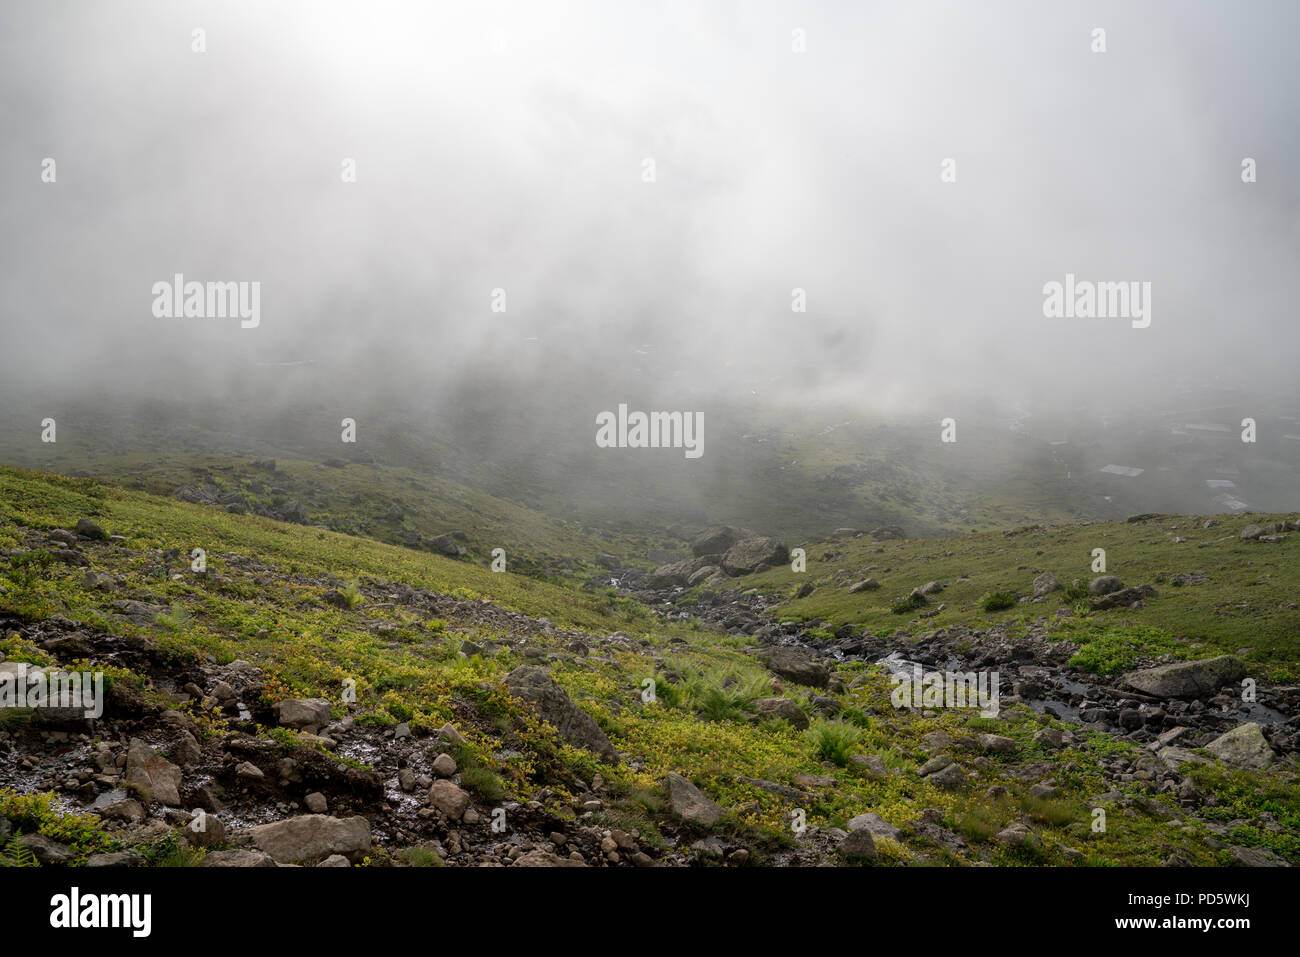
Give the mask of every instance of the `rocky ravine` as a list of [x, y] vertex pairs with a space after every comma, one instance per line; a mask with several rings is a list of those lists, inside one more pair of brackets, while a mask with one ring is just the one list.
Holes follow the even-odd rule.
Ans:
[[[838, 662], [863, 661], [910, 674], [915, 662], [926, 671], [998, 671], [1001, 705], [1024, 702], [1041, 714], [1065, 721], [1068, 729], [1043, 728], [1034, 741], [1054, 749], [1077, 743], [1083, 731], [1104, 733], [1145, 747], [1136, 759], [1104, 757], [1099, 760], [1106, 777], [1118, 786], [1142, 781], [1149, 792], [1174, 794], [1186, 817], [1195, 818], [1198, 807], [1214, 805], [1215, 795], [1202, 795], [1184, 772], [1189, 764], [1216, 762], [1258, 770], [1284, 762], [1294, 765], [1300, 752], [1300, 687], [1259, 685], [1255, 702], [1242, 701], [1240, 682], [1247, 675], [1244, 665], [1232, 655], [1187, 662], [1165, 655], [1133, 671], [1106, 679], [1071, 667], [1066, 663], [1080, 648], [1069, 641], [1047, 641], [1047, 617], [1013, 640], [1000, 628], [982, 630], [960, 627], [880, 638], [845, 625], [827, 640], [823, 621], [777, 623], [773, 616], [781, 600], [735, 587], [719, 576], [688, 607], [676, 604], [686, 588], [655, 573], [618, 568], [613, 578], [626, 593], [650, 605], [666, 618], [695, 618], [731, 634], [754, 636], [760, 644], [760, 656], [774, 674], [811, 687], [840, 687], [834, 670]], [[973, 745], [977, 752], [1011, 754], [1014, 741], [993, 734], [960, 743], [941, 733], [927, 736], [926, 747], [935, 757], [919, 771], [939, 786], [965, 787], [964, 763], [979, 766], [980, 757], [954, 759], [953, 752]], [[864, 827], [879, 837], [896, 837], [897, 829], [862, 814], [850, 823], [850, 834], [838, 833], [840, 857], [858, 856], [846, 842]], [[1236, 862], [1252, 866], [1289, 866], [1267, 848], [1234, 847], [1222, 840]], [[955, 848], [965, 846], [960, 837], [943, 829], [923, 811], [911, 831]], [[1127, 602], [1141, 602], [1151, 590], [1107, 583], [1095, 591], [1103, 608], [1109, 595]], [[1049, 766], [1026, 771], [1043, 779], [1041, 796], [1053, 796]], [[1226, 838], [1236, 823], [1205, 822], [1208, 831]], [[1026, 839], [1026, 833], [1001, 833], [997, 840], [1012, 843]], [[833, 716], [834, 699], [827, 697], [824, 716]], [[1264, 824], [1273, 831], [1284, 826], [1272, 819]], [[1119, 799], [1118, 791], [1098, 798]]]

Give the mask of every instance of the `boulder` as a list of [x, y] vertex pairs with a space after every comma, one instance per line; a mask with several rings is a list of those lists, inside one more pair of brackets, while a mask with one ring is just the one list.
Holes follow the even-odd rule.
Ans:
[[98, 540], [102, 540], [108, 537], [103, 528], [96, 523], [86, 518], [83, 518], [78, 520], [74, 529], [75, 533], [84, 538]]
[[687, 586], [694, 586], [703, 582], [707, 583], [717, 578], [723, 577], [724, 573], [721, 567], [715, 564], [710, 564], [702, 567], [693, 572], [687, 580]]
[[826, 667], [815, 662], [806, 652], [790, 647], [777, 646], [768, 650], [763, 659], [767, 667], [778, 676], [797, 683], [813, 687], [825, 688], [829, 686], [830, 672]]
[[1275, 755], [1258, 724], [1252, 722], [1238, 726], [1206, 745], [1205, 749], [1221, 761], [1235, 766], [1258, 769], [1266, 767], [1275, 759]]
[[788, 560], [789, 554], [787, 547], [777, 539], [768, 537], [755, 537], [741, 540], [731, 547], [726, 553], [721, 564], [724, 571], [733, 576], [749, 574], [755, 571], [762, 565], [782, 565]]
[[849, 594], [854, 594], [862, 591], [879, 589], [881, 587], [879, 582], [875, 578], [868, 577], [850, 585], [847, 590]]
[[38, 833], [30, 833], [19, 836], [16, 840], [42, 864], [51, 865], [66, 864], [72, 859], [73, 853], [67, 846]]
[[450, 557], [458, 557], [465, 554], [465, 549], [461, 548], [452, 534], [447, 533], [428, 540], [427, 544], [430, 549], [440, 554]]
[[241, 841], [247, 841], [279, 863], [313, 863], [334, 854], [341, 854], [354, 861], [359, 861], [371, 848], [371, 828], [366, 818], [359, 816], [342, 819], [326, 815], [308, 814], [250, 828], [240, 835]]
[[926, 776], [926, 781], [946, 790], [956, 790], [966, 786], [967, 778], [965, 772], [955, 763], [948, 763]]
[[1251, 847], [1233, 846], [1228, 848], [1228, 853], [1234, 865], [1252, 867], [1290, 867], [1288, 863], [1269, 848], [1261, 847]]
[[980, 746], [986, 751], [1002, 754], [1010, 754], [1018, 750], [1018, 745], [1014, 739], [996, 734], [985, 733], [977, 736]]
[[760, 717], [775, 717], [785, 720], [799, 730], [809, 728], [810, 721], [795, 701], [784, 697], [759, 698], [754, 705], [755, 713]]
[[659, 566], [649, 574], [647, 583], [653, 588], [661, 588], [685, 586], [697, 572], [710, 565], [712, 556], [682, 560]]
[[865, 827], [850, 831], [848, 835], [842, 839], [837, 849], [842, 856], [855, 860], [870, 860], [878, 857], [874, 839], [871, 831]]
[[435, 775], [441, 778], [449, 778], [455, 775], [457, 771], [457, 763], [453, 757], [449, 754], [444, 753], [439, 755], [432, 761], [432, 769]]
[[325, 699], [295, 699], [291, 698], [279, 702], [278, 711], [280, 725], [314, 733], [330, 723], [330, 702]]
[[697, 557], [724, 554], [743, 537], [740, 530], [728, 525], [714, 525], [705, 529], [694, 538], [691, 544], [692, 554]]
[[452, 820], [459, 820], [470, 805], [470, 795], [457, 785], [446, 779], [439, 779], [432, 784], [429, 793], [429, 803]]
[[1045, 572], [1035, 577], [1033, 584], [1033, 591], [1032, 593], [1034, 598], [1041, 598], [1062, 588], [1059, 582], [1053, 574], [1049, 572]]
[[874, 838], [884, 838], [899, 841], [903, 838], [902, 831], [885, 821], [876, 812], [867, 812], [856, 816], [849, 821], [847, 827], [850, 833], [864, 829], [871, 833]]
[[670, 772], [665, 779], [670, 807], [677, 816], [686, 822], [707, 827], [716, 823], [723, 815], [723, 809], [705, 795], [691, 782], [679, 774]]
[[1229, 654], [1213, 658], [1175, 663], [1130, 673], [1123, 680], [1123, 684], [1133, 689], [1156, 697], [1190, 699], [1210, 696], [1226, 685], [1239, 683], [1246, 675], [1245, 665], [1237, 658]]
[[136, 788], [146, 802], [153, 801], [170, 806], [180, 806], [179, 788], [183, 778], [180, 768], [155, 753], [154, 749], [138, 738], [132, 738], [128, 748], [125, 782]]
[[618, 761], [618, 755], [605, 733], [590, 715], [576, 706], [562, 688], [541, 668], [530, 666], [519, 666], [506, 676], [505, 683], [515, 695], [533, 706], [542, 718], [555, 727], [561, 738], [573, 746], [589, 750], [612, 763]]

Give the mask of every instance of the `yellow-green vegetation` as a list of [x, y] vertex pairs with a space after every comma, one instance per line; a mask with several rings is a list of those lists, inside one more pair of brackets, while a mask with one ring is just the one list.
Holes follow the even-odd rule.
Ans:
[[23, 794], [7, 787], [0, 789], [0, 817], [8, 819], [15, 831], [6, 847], [0, 850], [0, 856], [20, 866], [35, 863], [16, 840], [22, 834], [39, 834], [65, 845], [72, 853], [72, 863], [83, 863], [91, 854], [115, 850], [117, 845], [114, 839], [106, 833], [98, 816], [67, 811], [57, 806], [58, 798], [50, 793]]
[[1192, 650], [1185, 644], [1177, 642], [1167, 630], [1146, 626], [1109, 627], [1093, 621], [1065, 621], [1055, 630], [1055, 637], [1071, 640], [1082, 645], [1081, 649], [1069, 659], [1069, 664], [1082, 670], [1101, 675], [1110, 675], [1134, 669], [1142, 659], [1152, 659], [1168, 654], [1184, 659], [1193, 657]]
[[[603, 815], [612, 825], [638, 828], [649, 846], [670, 841], [660, 782], [672, 770], [694, 781], [728, 812], [718, 827], [745, 836], [760, 863], [791, 845], [790, 800], [754, 781], [800, 789], [808, 824], [838, 827], [867, 810], [902, 828], [929, 807], [970, 843], [960, 855], [923, 839], [881, 843], [881, 860], [944, 863], [985, 859], [1008, 864], [1157, 864], [1174, 852], [1199, 865], [1216, 862], [1201, 824], [1174, 825], [1177, 802], [1126, 783], [1104, 834], [1092, 831], [1090, 803], [1114, 787], [1097, 763], [1100, 753], [1137, 754], [1137, 746], [1098, 734], [1077, 747], [1049, 752], [1031, 740], [1043, 721], [1023, 705], [1007, 706], [996, 720], [950, 709], [931, 717], [893, 708], [885, 672], [856, 662], [837, 669], [845, 689], [828, 693], [787, 685], [783, 691], [814, 721], [807, 733], [780, 719], [755, 720], [754, 701], [777, 694], [749, 639], [663, 621], [633, 602], [383, 543], [123, 490], [96, 482], [0, 468], [0, 548], [33, 548], [22, 528], [50, 531], [89, 517], [126, 540], [86, 547], [94, 575], [121, 576], [119, 588], [104, 590], [81, 569], [56, 562], [22, 561], [3, 570], [0, 609], [37, 619], [57, 613], [121, 634], [141, 633], [175, 655], [249, 660], [264, 670], [268, 701], [292, 695], [329, 698], [342, 714], [345, 680], [355, 681], [358, 722], [384, 726], [403, 721], [433, 729], [452, 721], [468, 741], [454, 752], [464, 783], [484, 800], [544, 795], [552, 814], [571, 817], [578, 784], [600, 772], [611, 795]], [[1170, 546], [1156, 530], [1091, 526], [1018, 536], [1013, 543], [997, 535], [938, 542], [836, 545], [833, 560], [812, 549], [806, 580], [779, 569], [754, 578], [756, 584], [782, 591], [810, 579], [821, 587], [786, 611], [880, 628], [900, 626], [887, 599], [931, 579], [949, 580], [937, 623], [981, 619], [976, 600], [998, 587], [1025, 590], [1035, 568], [1054, 568], [1064, 580], [1094, 545], [1109, 547], [1116, 570], [1134, 582], [1188, 567], [1208, 569], [1221, 605], [1224, 583], [1251, 579], [1255, 654], [1280, 650], [1289, 620], [1285, 550], [1228, 542], [1195, 552], [1198, 561], [1156, 563]], [[549, 620], [558, 631], [529, 630], [526, 642], [548, 656], [551, 675], [631, 759], [613, 766], [568, 745], [507, 691], [503, 677], [524, 662], [511, 620], [488, 613], [494, 606]], [[1061, 627], [1101, 669], [1123, 661], [1112, 637], [1122, 618], [1137, 617], [1149, 625], [1147, 647], [1165, 648], [1166, 634], [1191, 637], [1208, 651], [1245, 644], [1236, 616], [1197, 624], [1205, 599], [1188, 585], [1192, 611], [1157, 598], [1139, 613], [1105, 612]], [[1021, 747], [1013, 758], [992, 754], [965, 791], [945, 791], [915, 773], [930, 756], [921, 739], [934, 730], [950, 734], [959, 750], [986, 730], [1010, 737]], [[0, 795], [0, 811], [73, 843], [80, 855], [111, 844], [82, 817], [58, 815], [37, 797]], [[1268, 775], [1227, 770], [1205, 787], [1248, 805], [1272, 786]], [[1048, 763], [1058, 792], [1048, 802], [1033, 797], [1012, 766], [1023, 759]], [[850, 596], [833, 583], [833, 572], [875, 564], [884, 590]], [[386, 595], [401, 584], [442, 594], [436, 618]], [[990, 835], [1023, 819], [1033, 821], [1035, 841], [1012, 849], [990, 843]], [[154, 622], [124, 621], [113, 605], [125, 599], [162, 608]], [[161, 843], [150, 852], [156, 864], [193, 863], [185, 849]], [[1055, 608], [1050, 604], [996, 614], [1014, 627]], [[1266, 800], [1294, 825], [1293, 784]], [[357, 603], [330, 604], [323, 595], [356, 582]], [[40, 658], [39, 650], [4, 637], [6, 656]], [[192, 573], [187, 557], [193, 547], [207, 550], [207, 574]], [[501, 645], [496, 654], [461, 654], [466, 640]], [[1296, 861], [1297, 848], [1260, 832], [1256, 838]], [[567, 650], [574, 631], [592, 638], [590, 656]], [[202, 730], [220, 730], [221, 720], [190, 707]], [[263, 729], [287, 748], [298, 744], [295, 734]], [[821, 714], [813, 694], [833, 700], [836, 717]], [[880, 776], [859, 758], [877, 755], [888, 773]], [[996, 782], [1006, 797], [983, 801], [979, 795]], [[438, 865], [414, 850], [406, 863]], [[654, 701], [642, 699], [647, 679], [653, 681]], [[1235, 564], [1215, 557], [1222, 550], [1238, 555]]]

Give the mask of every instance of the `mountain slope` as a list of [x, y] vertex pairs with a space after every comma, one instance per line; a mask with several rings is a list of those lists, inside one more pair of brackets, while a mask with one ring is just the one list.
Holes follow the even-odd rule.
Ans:
[[[115, 690], [100, 728], [62, 727], [40, 712], [6, 714], [0, 765], [11, 791], [0, 796], [0, 817], [65, 846], [74, 864], [103, 853], [156, 863], [244, 860], [269, 841], [256, 827], [297, 817], [315, 804], [366, 829], [365, 839], [340, 856], [373, 864], [559, 862], [597, 864], [774, 863], [867, 860], [883, 863], [1216, 863], [1254, 854], [1300, 861], [1295, 768], [1285, 752], [1264, 772], [1210, 763], [1179, 772], [1151, 765], [1155, 758], [1133, 738], [1054, 719], [1010, 699], [995, 718], [964, 710], [895, 709], [887, 672], [867, 658], [824, 654], [825, 629], [792, 625], [786, 642], [794, 667], [761, 632], [799, 607], [752, 609], [760, 595], [717, 589], [709, 600], [729, 616], [759, 623], [718, 630], [710, 614], [665, 618], [627, 594], [583, 591], [369, 540], [119, 489], [99, 482], [0, 469], [0, 543], [7, 566], [0, 596], [6, 663], [84, 665], [109, 672]], [[140, 787], [131, 769], [158, 767], [157, 760], [177, 766], [178, 804]], [[185, 829], [191, 808], [208, 807], [223, 833], [202, 842]], [[1041, 542], [1012, 535], [998, 561], [1030, 565]], [[888, 546], [918, 550], [912, 572], [954, 544], [946, 540]], [[868, 811], [877, 815], [871, 842], [836, 831]], [[288, 716], [311, 712], [313, 697], [326, 699], [330, 713], [313, 722]], [[959, 787], [937, 774], [934, 763], [963, 768]], [[1108, 829], [1094, 831], [1092, 807], [1110, 808]], [[206, 549], [207, 571], [191, 570], [193, 548]], [[58, 795], [48, 808], [29, 796], [46, 790]]]

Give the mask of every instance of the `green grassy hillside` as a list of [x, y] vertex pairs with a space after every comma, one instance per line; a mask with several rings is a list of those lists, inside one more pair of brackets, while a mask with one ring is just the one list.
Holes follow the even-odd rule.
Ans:
[[[805, 862], [834, 852], [825, 835], [868, 810], [902, 830], [897, 840], [878, 840], [876, 863], [1156, 864], [1172, 856], [1197, 865], [1229, 860], [1215, 822], [1234, 822], [1232, 844], [1263, 847], [1300, 863], [1300, 803], [1290, 763], [1262, 772], [1209, 767], [1196, 771], [1199, 788], [1219, 796], [1214, 815], [1192, 816], [1141, 778], [1116, 779], [1110, 765], [1143, 760], [1141, 747], [1107, 735], [1067, 729], [1063, 747], [1045, 746], [1036, 732], [1055, 723], [1017, 704], [988, 719], [965, 711], [896, 711], [884, 671], [858, 661], [839, 665], [827, 690], [776, 679], [758, 659], [755, 638], [662, 619], [624, 596], [588, 592], [363, 538], [193, 505], [89, 480], [0, 468], [0, 611], [34, 623], [60, 616], [102, 633], [147, 638], [178, 663], [249, 661], [267, 675], [263, 705], [289, 697], [324, 697], [360, 726], [380, 730], [406, 723], [419, 731], [453, 723], [467, 739], [458, 753], [462, 782], [485, 812], [506, 799], [534, 800], [558, 821], [627, 829], [661, 861]], [[807, 579], [818, 586], [811, 596], [786, 605], [779, 614], [861, 624], [876, 632], [907, 627], [910, 617], [891, 614], [885, 601], [931, 579], [947, 580], [946, 609], [924, 627], [960, 620], [1017, 624], [1054, 610], [1055, 603], [980, 615], [970, 605], [991, 589], [1025, 589], [1039, 568], [1085, 578], [1090, 548], [1107, 547], [1110, 569], [1132, 583], [1155, 581], [1161, 594], [1138, 612], [1105, 613], [1098, 620], [1119, 629], [1138, 621], [1190, 639], [1191, 657], [1250, 646], [1249, 659], [1284, 679], [1295, 669], [1295, 545], [1239, 542], [1233, 522], [1205, 530], [1193, 519], [1162, 519], [1143, 524], [1101, 525], [880, 544], [861, 540], [810, 547], [807, 575], [771, 570], [744, 583], [786, 591]], [[505, 687], [504, 675], [523, 664], [541, 664], [606, 733], [623, 758], [612, 764], [565, 742]], [[990, 731], [1014, 741], [1015, 753], [978, 758], [971, 788], [949, 791], [918, 774], [942, 741], [969, 742]], [[111, 673], [150, 699], [191, 716], [204, 741], [229, 741], [239, 722], [210, 698], [186, 695], [126, 666]], [[708, 827], [681, 821], [667, 806], [662, 782], [671, 771], [689, 778], [722, 807], [722, 818]], [[84, 566], [56, 559], [49, 535], [82, 519], [94, 520], [113, 538], [80, 544]], [[91, 817], [80, 820], [79, 861], [91, 851], [133, 846], [138, 832]], [[68, 829], [56, 810], [32, 811], [27, 797], [0, 794], [0, 813], [54, 834]], [[52, 652], [16, 628], [0, 644], [8, 660], [52, 663]], [[787, 697], [812, 725], [806, 729], [755, 712], [758, 698]], [[260, 725], [253, 732], [290, 750], [323, 746], [282, 728]], [[880, 578], [880, 592], [847, 597], [835, 580], [839, 573]], [[994, 841], [994, 835], [1018, 821], [1033, 831], [1025, 843]], [[376, 847], [374, 859], [397, 862], [405, 851], [396, 837]], [[1176, 590], [1166, 577], [1202, 568], [1208, 580]], [[1114, 808], [1105, 833], [1089, 827], [1098, 800]], [[193, 572], [188, 555], [197, 547], [207, 551], [207, 572]], [[156, 833], [142, 851], [175, 863], [196, 859], [162, 855]], [[1050, 798], [1032, 788], [1046, 773], [1054, 783]], [[365, 767], [367, 758], [339, 753], [334, 760]], [[354, 681], [357, 702], [346, 705], [341, 691]], [[805, 821], [822, 844], [797, 829]], [[1131, 632], [1140, 651], [1147, 632]]]

